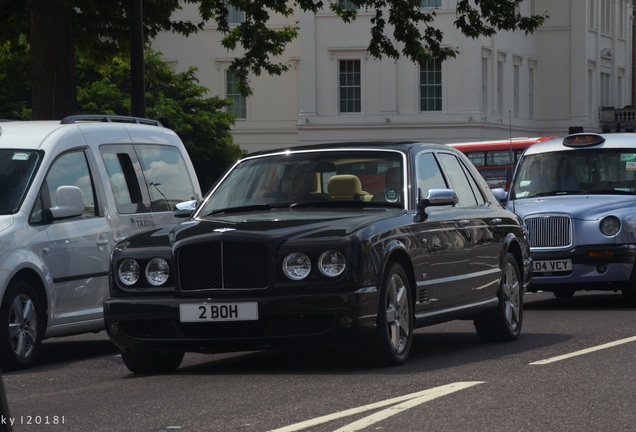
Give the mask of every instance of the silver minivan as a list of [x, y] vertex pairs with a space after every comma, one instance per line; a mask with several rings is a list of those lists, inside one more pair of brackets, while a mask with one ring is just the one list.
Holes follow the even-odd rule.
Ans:
[[155, 121], [130, 117], [108, 116], [72, 116], [59, 121], [0, 122], [0, 364], [3, 370], [26, 368], [36, 362], [42, 339], [103, 330], [103, 303], [108, 295], [108, 273], [110, 253], [115, 244], [140, 231], [176, 223], [173, 211], [178, 203], [201, 200], [201, 191], [192, 164], [182, 142], [174, 132]]

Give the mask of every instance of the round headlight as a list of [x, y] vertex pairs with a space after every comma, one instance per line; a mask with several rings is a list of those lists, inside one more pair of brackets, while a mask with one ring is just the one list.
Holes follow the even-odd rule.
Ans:
[[136, 260], [128, 258], [123, 260], [119, 265], [118, 272], [119, 281], [123, 284], [127, 286], [132, 286], [139, 280], [140, 276], [140, 268], [138, 263]]
[[307, 277], [311, 270], [311, 262], [308, 256], [301, 252], [293, 252], [288, 254], [283, 261], [282, 268], [285, 275], [292, 280], [301, 280]]
[[346, 267], [346, 261], [344, 256], [340, 251], [331, 250], [323, 253], [320, 257], [318, 262], [318, 266], [322, 274], [329, 277], [334, 277], [338, 276], [343, 273]]
[[155, 257], [150, 260], [146, 266], [145, 272], [146, 278], [151, 285], [158, 286], [163, 285], [168, 279], [170, 271], [169, 266], [166, 260], [159, 257]]
[[621, 227], [621, 222], [617, 217], [613, 216], [608, 216], [602, 220], [600, 225], [600, 229], [603, 234], [607, 236], [614, 236], [620, 231]]

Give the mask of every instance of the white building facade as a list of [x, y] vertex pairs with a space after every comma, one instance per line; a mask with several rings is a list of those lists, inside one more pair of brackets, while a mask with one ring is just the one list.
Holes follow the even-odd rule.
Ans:
[[[395, 140], [413, 139], [440, 143], [502, 139], [525, 136], [564, 135], [572, 128], [582, 128], [587, 131], [599, 131], [599, 107], [604, 106], [622, 107], [633, 103], [632, 0], [526, 0], [520, 8], [523, 15], [547, 12], [550, 18], [535, 33], [503, 32], [493, 37], [473, 39], [465, 38], [454, 26], [456, 0], [425, 0], [422, 5], [436, 12], [435, 26], [444, 32], [444, 44], [459, 51], [458, 55], [443, 62], [430, 62], [422, 67], [406, 59], [375, 59], [367, 53], [371, 13], [361, 9], [355, 22], [346, 25], [332, 12], [298, 13], [291, 18], [274, 17], [270, 23], [271, 28], [299, 21], [301, 35], [278, 60], [290, 64], [290, 70], [280, 76], [251, 77], [252, 95], [244, 99], [232, 91], [232, 75], [226, 70], [235, 53], [227, 52], [220, 44], [221, 37], [213, 27], [187, 38], [165, 33], [158, 36], [153, 45], [179, 72], [195, 65], [201, 83], [214, 95], [235, 100], [232, 111], [239, 115], [233, 130], [234, 142], [250, 151], [330, 141]], [[178, 18], [196, 21], [196, 10], [186, 6]]]

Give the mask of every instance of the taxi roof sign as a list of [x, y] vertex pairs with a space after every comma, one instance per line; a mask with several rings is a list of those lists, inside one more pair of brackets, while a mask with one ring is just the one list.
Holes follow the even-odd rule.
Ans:
[[572, 134], [565, 137], [563, 141], [563, 145], [569, 147], [584, 147], [601, 144], [605, 142], [605, 138], [600, 135], [592, 133], [580, 133], [576, 134]]

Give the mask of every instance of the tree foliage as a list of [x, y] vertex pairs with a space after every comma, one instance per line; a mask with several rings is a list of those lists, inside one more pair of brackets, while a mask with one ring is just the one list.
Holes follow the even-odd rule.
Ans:
[[[194, 67], [182, 73], [174, 73], [168, 65], [160, 59], [160, 54], [147, 49], [145, 58], [146, 104], [147, 117], [159, 120], [165, 126], [174, 130], [184, 142], [193, 163], [202, 188], [206, 191], [229, 165], [245, 153], [232, 141], [231, 130], [235, 118], [226, 111], [227, 101], [214, 97], [206, 97], [207, 89], [199, 85]], [[97, 61], [87, 56], [79, 55], [77, 63], [77, 78], [78, 112], [90, 114], [98, 113], [124, 115], [131, 115], [130, 63], [126, 57], [114, 57], [108, 61]], [[30, 82], [22, 72], [28, 68], [28, 45], [18, 42], [19, 50], [10, 50], [7, 44], [0, 46], [0, 88], [0, 119], [31, 119], [31, 109], [28, 99]]]
[[[146, 106], [147, 116], [161, 121], [163, 125], [174, 130], [184, 142], [193, 163], [202, 188], [206, 191], [231, 163], [245, 153], [232, 141], [231, 128], [234, 122], [234, 116], [226, 112], [227, 101], [214, 97], [206, 97], [207, 89], [198, 84], [195, 67], [184, 72], [174, 73], [166, 63], [162, 61], [159, 54], [147, 49], [145, 58]], [[98, 63], [87, 57], [82, 57], [78, 63], [78, 100], [81, 113], [104, 113], [130, 115], [131, 111], [130, 84], [130, 64], [126, 58], [116, 57], [107, 63], [102, 62]]]
[[[298, 24], [272, 29], [266, 26], [273, 13], [291, 17], [297, 10], [314, 13], [330, 8], [347, 23], [356, 19], [358, 10], [373, 11], [368, 50], [376, 58], [388, 57], [395, 59], [403, 56], [415, 62], [433, 59], [443, 60], [458, 55], [456, 49], [443, 45], [444, 32], [434, 26], [436, 14], [435, 9], [421, 8], [421, 0], [350, 0], [357, 8], [344, 8], [339, 1], [315, 0], [143, 0], [143, 30], [146, 41], [151, 40], [161, 31], [171, 31], [187, 35], [202, 29], [207, 22], [214, 22], [223, 36], [222, 45], [231, 51], [240, 50], [230, 67], [240, 79], [239, 90], [244, 94], [250, 94], [249, 76], [265, 73], [278, 75], [287, 70], [289, 65], [276, 59], [299, 34]], [[25, 39], [30, 46], [32, 55], [30, 64], [34, 118], [60, 117], [78, 109], [74, 102], [62, 100], [75, 97], [74, 71], [69, 71], [74, 63], [73, 52], [89, 53], [92, 58], [105, 61], [130, 52], [130, 5], [134, 0], [113, 0], [98, 2], [87, 0], [28, 0], [22, 1], [0, 0], [0, 44], [9, 43], [9, 47], [18, 47], [20, 40]], [[523, 0], [457, 0], [455, 26], [467, 37], [490, 36], [500, 30], [531, 32], [542, 24], [547, 14], [523, 16], [518, 11]], [[184, 4], [197, 4], [201, 19], [194, 22], [174, 20], [173, 15]], [[245, 12], [245, 21], [238, 25], [228, 25], [228, 3]]]

